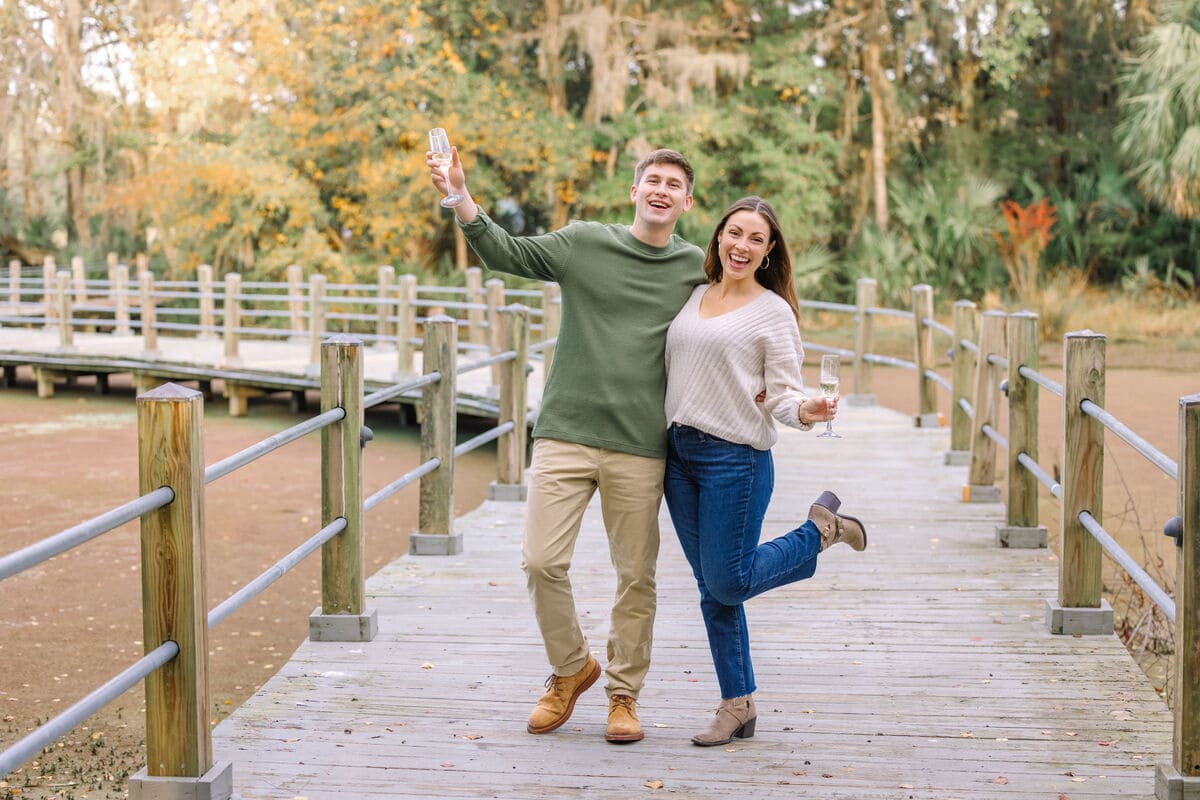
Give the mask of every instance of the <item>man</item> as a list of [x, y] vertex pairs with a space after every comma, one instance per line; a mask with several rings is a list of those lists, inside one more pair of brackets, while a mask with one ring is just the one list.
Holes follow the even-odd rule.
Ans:
[[568, 572], [583, 513], [597, 488], [618, 582], [607, 649], [609, 711], [606, 740], [617, 744], [643, 739], [635, 704], [649, 666], [656, 603], [655, 568], [659, 545], [658, 511], [661, 502], [666, 446], [664, 346], [667, 328], [697, 283], [703, 283], [703, 251], [674, 234], [676, 222], [693, 204], [694, 173], [686, 158], [672, 150], [654, 150], [638, 163], [630, 193], [635, 215], [631, 226], [577, 222], [545, 235], [514, 238], [478, 209], [470, 194], [456, 149], [447, 178], [430, 158], [428, 162], [434, 187], [464, 197], [454, 212], [469, 243], [488, 269], [560, 283], [563, 303], [561, 330], [534, 432], [522, 565], [552, 671], [546, 691], [529, 717], [527, 731], [537, 735], [555, 730], [568, 720], [578, 697], [598, 679], [601, 670], [580, 628]]

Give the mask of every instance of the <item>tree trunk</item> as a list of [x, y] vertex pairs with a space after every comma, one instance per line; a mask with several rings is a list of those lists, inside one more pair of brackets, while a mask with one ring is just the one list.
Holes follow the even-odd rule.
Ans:
[[886, 231], [889, 219], [886, 179], [886, 121], [885, 100], [887, 80], [880, 63], [881, 51], [877, 36], [873, 36], [867, 44], [864, 53], [864, 69], [870, 82], [872, 119], [872, 133], [871, 166], [874, 196], [874, 214], [875, 222], [880, 231]]
[[562, 116], [566, 111], [565, 81], [563, 77], [562, 56], [563, 35], [561, 15], [561, 0], [546, 0], [545, 4], [546, 22], [539, 45], [538, 58], [547, 91], [550, 111], [553, 116]]
[[[59, 58], [60, 70], [58, 83], [62, 107], [64, 111], [63, 127], [66, 139], [64, 143], [73, 156], [84, 148], [81, 64], [81, 41], [83, 18], [81, 0], [66, 0], [63, 6], [62, 35], [59, 41]], [[67, 194], [68, 212], [80, 243], [85, 247], [91, 247], [90, 225], [85, 192], [85, 172], [82, 164], [75, 164], [67, 169]]]

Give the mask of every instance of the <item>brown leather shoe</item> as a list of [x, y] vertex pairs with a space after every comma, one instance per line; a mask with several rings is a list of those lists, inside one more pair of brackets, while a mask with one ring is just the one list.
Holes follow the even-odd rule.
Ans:
[[605, 737], [606, 741], [617, 743], [629, 743], [639, 741], [645, 737], [637, 716], [635, 699], [626, 695], [613, 694], [610, 698], [610, 702], [607, 729]]
[[813, 521], [820, 533], [822, 551], [839, 542], [844, 542], [857, 551], [864, 551], [867, 545], [866, 529], [858, 518], [837, 514], [841, 501], [832, 491], [824, 491], [810, 508], [809, 520]]
[[747, 695], [742, 697], [722, 700], [713, 719], [706, 729], [692, 738], [694, 744], [700, 746], [712, 746], [728, 744], [733, 738], [750, 738], [754, 735], [756, 724], [756, 710], [752, 695]]
[[587, 661], [582, 669], [570, 676], [560, 676], [553, 674], [546, 681], [547, 691], [539, 700], [528, 720], [527, 731], [532, 734], [542, 734], [555, 730], [567, 721], [572, 713], [577, 699], [583, 692], [594, 684], [601, 674], [601, 669], [595, 658], [589, 655]]

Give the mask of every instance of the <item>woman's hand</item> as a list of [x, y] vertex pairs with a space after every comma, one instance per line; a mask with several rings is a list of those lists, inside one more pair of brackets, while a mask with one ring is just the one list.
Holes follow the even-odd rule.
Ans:
[[829, 398], [821, 397], [808, 398], [802, 401], [798, 408], [798, 418], [801, 424], [809, 425], [832, 420], [836, 417], [838, 403], [840, 398], [836, 396]]

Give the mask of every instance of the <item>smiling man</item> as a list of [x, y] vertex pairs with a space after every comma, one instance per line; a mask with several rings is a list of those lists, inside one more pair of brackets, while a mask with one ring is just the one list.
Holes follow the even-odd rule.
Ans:
[[457, 150], [447, 177], [427, 156], [433, 186], [465, 197], [454, 211], [469, 243], [488, 269], [560, 283], [562, 294], [562, 325], [535, 429], [523, 549], [523, 568], [552, 673], [526, 727], [531, 734], [555, 731], [570, 717], [578, 697], [598, 679], [601, 671], [580, 628], [568, 573], [583, 513], [597, 489], [618, 581], [607, 648], [609, 714], [605, 740], [621, 744], [644, 738], [635, 705], [649, 667], [656, 602], [655, 568], [659, 545], [658, 513], [662, 495], [666, 443], [664, 346], [667, 328], [696, 285], [704, 282], [702, 251], [675, 234], [676, 222], [693, 204], [694, 173], [686, 158], [673, 150], [654, 150], [637, 163], [630, 195], [635, 214], [631, 225], [576, 222], [544, 236], [512, 237], [478, 208], [469, 193]]

